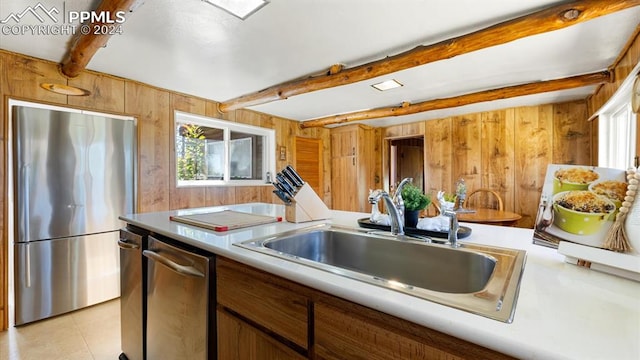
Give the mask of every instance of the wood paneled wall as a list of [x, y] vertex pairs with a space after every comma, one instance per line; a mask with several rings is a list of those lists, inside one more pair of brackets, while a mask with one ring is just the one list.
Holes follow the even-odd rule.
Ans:
[[469, 189], [489, 188], [500, 193], [505, 203], [505, 210], [518, 212], [524, 216], [517, 226], [531, 228], [535, 218], [548, 163], [592, 165], [592, 143], [591, 125], [587, 120], [586, 101], [505, 109], [395, 126], [385, 128], [384, 134], [385, 138], [416, 135], [425, 135], [425, 189], [434, 196], [438, 190], [453, 191], [455, 182], [458, 178], [463, 177]]
[[[640, 61], [640, 24], [636, 29], [635, 36], [631, 39], [622, 55], [618, 58], [612, 70], [615, 76], [615, 82], [603, 85], [598, 88], [595, 93], [588, 98], [588, 104], [589, 114], [593, 114], [611, 98], [621, 85], [624, 80], [629, 76], [634, 68]], [[636, 154], [640, 154], [640, 114], [636, 114], [637, 120]], [[597, 134], [598, 118], [591, 122], [596, 136], [592, 141], [597, 150]], [[597, 153], [593, 159], [597, 162]]]
[[[284, 145], [287, 149], [286, 160], [277, 160], [276, 170], [280, 170], [292, 160], [295, 136], [322, 139], [324, 154], [330, 154], [330, 144], [329, 129], [317, 128], [300, 130], [298, 122], [245, 110], [238, 110], [224, 114], [218, 113], [216, 101], [195, 97], [100, 73], [85, 71], [75, 79], [67, 79], [61, 75], [55, 63], [0, 50], [0, 111], [3, 115], [3, 125], [0, 129], [0, 189], [0, 204], [3, 210], [0, 220], [1, 233], [0, 244], [0, 331], [7, 325], [7, 247], [11, 243], [7, 237], [6, 215], [8, 210], [6, 200], [6, 156], [7, 106], [9, 98], [117, 114], [135, 116], [138, 120], [138, 183], [137, 212], [144, 212], [251, 202], [280, 202], [273, 194], [271, 186], [219, 187], [204, 187], [176, 188], [174, 156], [174, 109], [186, 112], [269, 128], [276, 130], [276, 149]], [[65, 96], [44, 90], [38, 85], [43, 82], [73, 85], [90, 90], [92, 95], [84, 97]], [[331, 179], [330, 156], [325, 156], [323, 160], [323, 174], [325, 179]], [[326, 184], [321, 195], [327, 205], [331, 203], [330, 187]]]
[[588, 99], [589, 109], [589, 115], [594, 113], [609, 100], [621, 85], [623, 81], [627, 78], [633, 69], [640, 61], [640, 24], [636, 30], [635, 36], [628, 42], [626, 51], [618, 58], [612, 70], [615, 77], [615, 81], [611, 83], [601, 85]]

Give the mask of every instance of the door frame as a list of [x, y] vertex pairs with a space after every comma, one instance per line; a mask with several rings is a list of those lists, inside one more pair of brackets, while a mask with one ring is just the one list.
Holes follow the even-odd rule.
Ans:
[[[426, 137], [424, 133], [421, 134], [416, 134], [400, 136], [387, 137], [383, 138], [382, 155], [382, 175], [383, 189], [390, 191], [391, 182], [390, 178], [391, 174], [391, 142], [395, 140], [407, 139], [414, 138], [423, 138], [423, 144], [426, 144], [425, 140]], [[425, 189], [427, 186], [427, 147], [423, 146], [423, 182]]]

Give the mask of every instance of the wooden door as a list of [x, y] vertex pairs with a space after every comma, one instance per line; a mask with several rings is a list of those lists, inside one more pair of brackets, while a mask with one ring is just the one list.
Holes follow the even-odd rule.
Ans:
[[295, 142], [295, 148], [294, 167], [301, 176], [313, 189], [317, 195], [324, 194], [323, 187], [323, 145], [321, 139], [317, 139], [301, 137], [296, 137]]
[[395, 173], [397, 177], [390, 182], [395, 185], [399, 183], [403, 179], [409, 177], [414, 179], [412, 184], [424, 190], [424, 141], [422, 137], [419, 138], [413, 138], [397, 140], [392, 141], [391, 146], [396, 147], [396, 157], [391, 164], [396, 164]]

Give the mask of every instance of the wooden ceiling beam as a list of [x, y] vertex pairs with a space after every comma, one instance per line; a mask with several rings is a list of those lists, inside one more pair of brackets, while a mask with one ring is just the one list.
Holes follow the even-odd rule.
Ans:
[[346, 68], [339, 71], [329, 71], [325, 74], [285, 82], [254, 93], [247, 94], [221, 103], [219, 109], [224, 112], [284, 99], [293, 96], [338, 86], [346, 85], [433, 62], [446, 59], [531, 36], [564, 28], [602, 16], [640, 5], [640, 0], [575, 0], [494, 25], [475, 32], [442, 41], [434, 44], [419, 46], [409, 51], [351, 68]]
[[[60, 66], [62, 74], [70, 78], [77, 77], [86, 67], [92, 58], [99, 49], [106, 46], [107, 42], [116, 26], [121, 26], [122, 24], [115, 23], [95, 22], [90, 22], [79, 26], [77, 30], [77, 37], [71, 48], [62, 62]], [[109, 14], [109, 19], [115, 20], [117, 12], [124, 12], [128, 15], [132, 8], [139, 0], [103, 0], [96, 10], [92, 13], [99, 14]]]
[[379, 108], [337, 115], [305, 121], [300, 124], [301, 128], [319, 127], [355, 121], [363, 121], [386, 117], [390, 117], [414, 114], [422, 112], [462, 106], [477, 103], [504, 99], [541, 93], [575, 88], [613, 81], [613, 75], [608, 71], [545, 81], [517, 85], [473, 93], [447, 98], [430, 100], [408, 105], [404, 103], [398, 106]]

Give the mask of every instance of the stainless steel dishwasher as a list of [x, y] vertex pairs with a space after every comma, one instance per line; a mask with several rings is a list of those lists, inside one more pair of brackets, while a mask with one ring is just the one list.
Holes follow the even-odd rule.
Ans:
[[146, 279], [144, 275], [144, 268], [147, 261], [143, 261], [142, 252], [146, 245], [146, 237], [150, 232], [128, 225], [126, 229], [121, 229], [118, 243], [120, 255], [120, 281], [121, 331], [121, 346], [122, 352], [118, 359], [123, 360], [145, 360], [145, 335], [146, 305], [143, 297], [143, 293], [146, 286]]
[[148, 237], [148, 248], [142, 252], [147, 259], [147, 289], [146, 296], [147, 302], [146, 355], [148, 359], [216, 359], [215, 306], [215, 283], [214, 268], [215, 264], [213, 255], [164, 238], [160, 239], [155, 234]]

